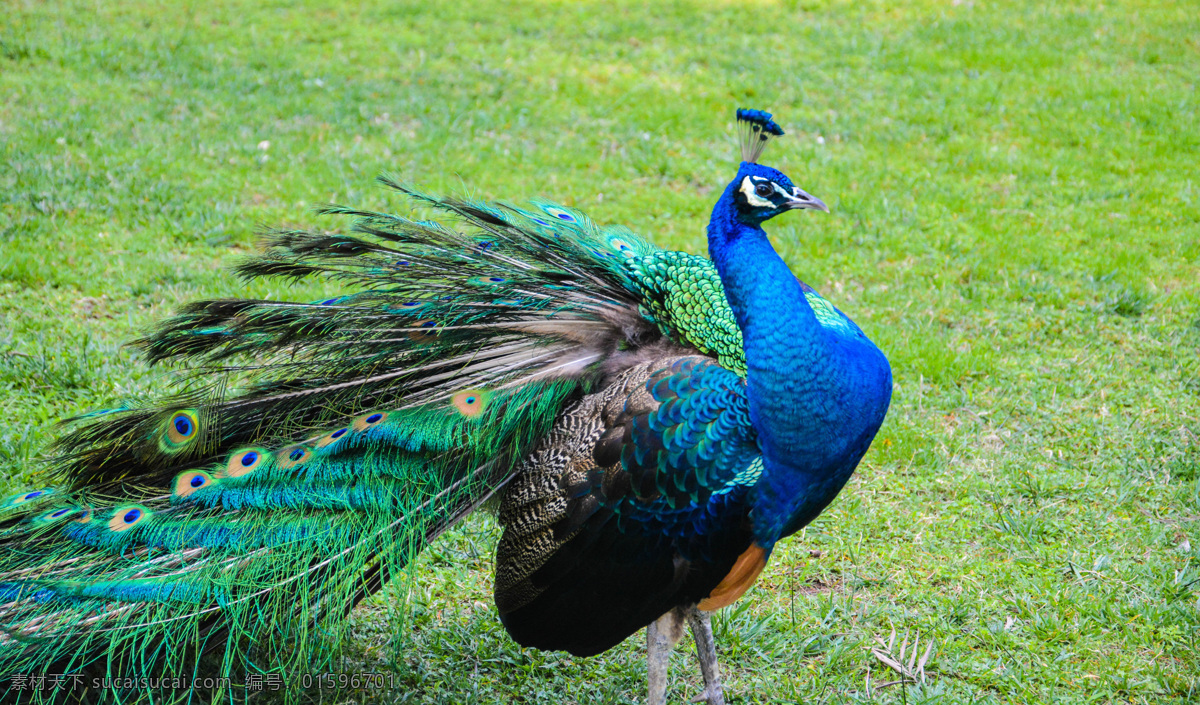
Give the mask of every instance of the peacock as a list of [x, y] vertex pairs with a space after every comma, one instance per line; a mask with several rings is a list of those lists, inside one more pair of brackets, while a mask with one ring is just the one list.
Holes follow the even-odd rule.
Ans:
[[[431, 540], [485, 503], [496, 504], [500, 527], [493, 598], [505, 630], [522, 646], [595, 656], [647, 627], [649, 703], [665, 703], [667, 657], [687, 624], [694, 636], [709, 703], [724, 702], [709, 613], [737, 600], [759, 576], [778, 542], [811, 522], [839, 493], [875, 437], [889, 406], [892, 384], [888, 360], [854, 322], [790, 273], [761, 226], [787, 210], [829, 210], [778, 170], [757, 163], [766, 143], [784, 132], [767, 111], [739, 109], [742, 164], [714, 205], [707, 231], [710, 258], [660, 249], [624, 227], [598, 226], [578, 210], [540, 200], [517, 204], [437, 197], [385, 177], [381, 181], [442, 221], [327, 206], [322, 212], [354, 219], [351, 234], [283, 230], [267, 233], [262, 252], [236, 266], [238, 275], [290, 281], [319, 276], [339, 285], [340, 296], [314, 302], [226, 299], [192, 302], [136, 343], [149, 363], [175, 363], [187, 371], [168, 396], [146, 403], [129, 402], [85, 414], [56, 442], [50, 486], [8, 497], [0, 508], [0, 675], [13, 688], [34, 673], [137, 675], [218, 673], [230, 680], [216, 695], [238, 701], [253, 678], [328, 669], [352, 607], [396, 578]], [[170, 688], [120, 677], [103, 684], [104, 702], [171, 701]], [[26, 696], [50, 701], [63, 693], [44, 689]]]

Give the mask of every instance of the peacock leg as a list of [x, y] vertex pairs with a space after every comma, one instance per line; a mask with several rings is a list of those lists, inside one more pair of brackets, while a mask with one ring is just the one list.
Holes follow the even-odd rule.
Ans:
[[670, 653], [682, 636], [684, 621], [688, 613], [687, 608], [677, 607], [668, 612], [647, 627], [647, 646], [648, 694], [647, 705], [666, 705], [667, 677]]
[[711, 623], [711, 613], [692, 606], [687, 615], [695, 643], [698, 658], [705, 685], [705, 691], [694, 699], [693, 702], [706, 702], [710, 705], [725, 705], [717, 658], [716, 649]]

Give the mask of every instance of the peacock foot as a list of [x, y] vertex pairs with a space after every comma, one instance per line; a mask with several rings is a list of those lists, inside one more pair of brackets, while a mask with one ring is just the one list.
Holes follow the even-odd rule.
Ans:
[[725, 705], [722, 685], [720, 679], [715, 646], [711, 625], [711, 615], [694, 606], [674, 608], [647, 627], [648, 705], [666, 705], [667, 675], [670, 652], [682, 637], [684, 621], [689, 624], [696, 646], [698, 658], [706, 689], [691, 701], [708, 703], [708, 705]]

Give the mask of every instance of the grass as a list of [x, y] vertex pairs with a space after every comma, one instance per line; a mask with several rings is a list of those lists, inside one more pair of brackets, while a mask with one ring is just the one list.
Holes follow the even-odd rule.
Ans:
[[[630, 227], [667, 246], [701, 252], [707, 209], [735, 166], [730, 120], [735, 105], [771, 108], [789, 132], [766, 158], [831, 205], [832, 214], [787, 216], [771, 232], [794, 271], [855, 318], [892, 360], [897, 387], [889, 420], [850, 486], [824, 515], [779, 550], [755, 590], [716, 619], [730, 702], [911, 703], [1155, 703], [1200, 701], [1200, 130], [1196, 78], [1200, 73], [1200, 16], [1187, 3], [843, 2], [671, 3], [648, 12], [634, 4], [344, 2], [310, 7], [232, 0], [184, 4], [13, 1], [0, 9], [0, 475], [12, 486], [34, 482], [55, 420], [120, 397], [152, 394], [166, 382], [134, 360], [121, 344], [188, 299], [247, 293], [224, 267], [251, 248], [260, 225], [342, 226], [311, 214], [315, 204], [337, 202], [378, 209], [404, 208], [371, 180], [386, 171], [435, 190], [502, 198], [544, 195]], [[394, 637], [378, 602], [356, 612], [356, 669], [390, 673], [396, 688], [344, 697], [381, 702], [637, 702], [643, 697], [642, 641], [635, 637], [595, 660], [518, 649], [504, 634], [489, 600], [493, 521], [480, 515], [424, 554], [406, 636]], [[880, 685], [898, 678], [870, 649], [893, 631], [935, 641], [924, 685]], [[674, 662], [673, 702], [699, 692], [696, 668], [682, 647]], [[316, 298], [318, 290], [285, 291], [258, 284], [253, 294]]]

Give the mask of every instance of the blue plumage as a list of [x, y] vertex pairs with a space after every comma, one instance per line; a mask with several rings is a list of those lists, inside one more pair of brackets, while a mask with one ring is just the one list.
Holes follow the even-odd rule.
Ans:
[[757, 432], [764, 460], [764, 475], [754, 500], [755, 541], [769, 551], [775, 541], [813, 519], [842, 488], [881, 424], [891, 397], [891, 370], [881, 352], [864, 335], [848, 335], [821, 325], [799, 282], [772, 247], [760, 223], [784, 211], [794, 209], [825, 209], [824, 204], [794, 186], [784, 175], [771, 168], [745, 162], [714, 208], [708, 231], [709, 250], [743, 336], [747, 368], [746, 383], [751, 422]]

